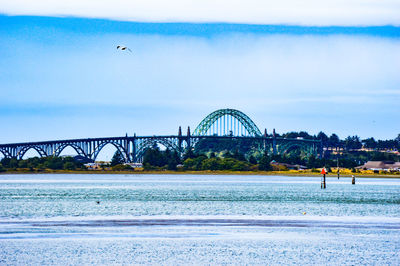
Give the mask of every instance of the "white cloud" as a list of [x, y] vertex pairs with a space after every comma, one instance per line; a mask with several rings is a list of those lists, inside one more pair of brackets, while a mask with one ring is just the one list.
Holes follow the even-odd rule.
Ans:
[[76, 16], [83, 17], [104, 18], [131, 21], [158, 22], [217, 22], [263, 24], [284, 24], [324, 26], [331, 25], [356, 25], [400, 25], [400, 1], [396, 0], [279, 0], [245, 0], [171, 0], [167, 1], [163, 0], [84, 0], [55, 1], [49, 0], [0, 0], [0, 13], [14, 15]]

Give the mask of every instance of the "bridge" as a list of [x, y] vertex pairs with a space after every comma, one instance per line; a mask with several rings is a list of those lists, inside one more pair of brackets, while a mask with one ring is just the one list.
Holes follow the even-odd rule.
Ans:
[[191, 134], [189, 126], [185, 135], [179, 126], [178, 135], [145, 136], [131, 136], [96, 138], [76, 139], [49, 141], [18, 143], [4, 144], [0, 144], [0, 152], [6, 158], [11, 158], [22, 159], [28, 150], [34, 149], [41, 157], [54, 156], [60, 156], [61, 152], [67, 147], [71, 147], [75, 150], [77, 154], [91, 160], [95, 161], [101, 150], [107, 145], [111, 144], [120, 152], [124, 158], [125, 162], [142, 162], [145, 151], [155, 145], [161, 144], [171, 151], [175, 151], [181, 156], [189, 149], [195, 150], [197, 144], [201, 141], [203, 142], [221, 140], [246, 140], [250, 142], [254, 149], [271, 154], [284, 154], [294, 149], [299, 149], [308, 154], [312, 154], [316, 155], [321, 154], [321, 141], [317, 140], [295, 139], [284, 138], [275, 136], [275, 129], [272, 135], [267, 135], [266, 128], [263, 134], [253, 121], [245, 114], [239, 110], [231, 109], [220, 109], [211, 113], [203, 119]]

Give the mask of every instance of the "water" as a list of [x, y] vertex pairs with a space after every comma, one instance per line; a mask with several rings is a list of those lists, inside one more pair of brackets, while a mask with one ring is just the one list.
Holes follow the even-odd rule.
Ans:
[[357, 184], [352, 186], [350, 178], [328, 178], [326, 190], [320, 190], [320, 179], [315, 177], [163, 175], [84, 175], [51, 174], [45, 175], [0, 175], [0, 264], [29, 265], [128, 264], [202, 265], [219, 264], [228, 265], [319, 264], [337, 265], [348, 264], [373, 264], [400, 265], [400, 179], [357, 179]]

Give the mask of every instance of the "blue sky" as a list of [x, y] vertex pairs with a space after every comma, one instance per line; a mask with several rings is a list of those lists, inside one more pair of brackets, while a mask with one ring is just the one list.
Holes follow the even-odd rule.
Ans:
[[[214, 19], [209, 17], [195, 21], [185, 18], [165, 18], [152, 15], [153, 19], [118, 16], [117, 10], [109, 17], [95, 13], [86, 15], [76, 14], [72, 8], [68, 14], [55, 14], [51, 9], [39, 14], [34, 10], [20, 10], [5, 0], [0, 18], [0, 122], [3, 126], [0, 136], [1, 143], [70, 138], [133, 135], [175, 134], [180, 126], [194, 128], [208, 113], [221, 108], [236, 108], [250, 116], [261, 130], [275, 128], [279, 132], [304, 130], [316, 135], [321, 130], [328, 134], [337, 133], [341, 138], [356, 134], [364, 138], [371, 136], [382, 139], [395, 138], [400, 131], [399, 108], [400, 92], [400, 36], [399, 17], [385, 12], [370, 17], [360, 15], [358, 21], [333, 16], [330, 20], [317, 18], [311, 23], [300, 16], [281, 15], [282, 20], [255, 22], [251, 18], [235, 17]], [[115, 48], [120, 44], [129, 46], [134, 53], [122, 53]], [[291, 25], [285, 25], [285, 18], [293, 19]], [[249, 20], [254, 23], [241, 23]]]

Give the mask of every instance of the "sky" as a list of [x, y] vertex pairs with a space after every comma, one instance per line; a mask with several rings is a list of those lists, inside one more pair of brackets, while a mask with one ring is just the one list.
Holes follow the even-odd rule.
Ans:
[[[160, 135], [177, 134], [179, 126], [194, 129], [206, 115], [217, 109], [226, 108], [239, 109], [248, 115], [262, 131], [265, 127], [270, 133], [274, 127], [277, 132], [304, 131], [315, 134], [322, 130], [329, 135], [335, 133], [344, 138], [349, 135], [357, 135], [362, 138], [393, 139], [400, 133], [399, 105], [400, 93], [400, 1], [353, 0], [301, 1], [288, 0], [282, 1], [176, 1], [105, 1], [52, 1], [0, 0], [0, 122], [2, 126], [0, 143], [130, 135]], [[117, 51], [116, 45], [127, 45], [133, 53]]]

